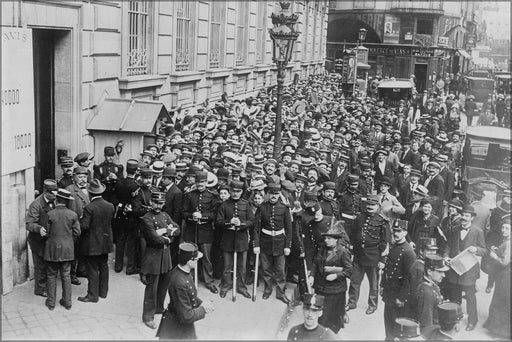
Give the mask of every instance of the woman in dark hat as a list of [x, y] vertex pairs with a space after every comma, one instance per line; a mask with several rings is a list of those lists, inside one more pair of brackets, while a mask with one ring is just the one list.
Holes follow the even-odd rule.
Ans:
[[352, 263], [350, 253], [339, 241], [345, 233], [341, 220], [333, 225], [326, 233], [323, 233], [325, 244], [321, 248], [314, 259], [309, 279], [316, 293], [325, 297], [325, 301], [323, 314], [320, 318], [319, 323], [324, 326], [330, 328], [334, 333], [338, 333], [340, 329], [344, 327], [345, 319], [345, 309], [347, 285], [347, 278], [350, 278], [352, 273]]
[[498, 248], [492, 248], [490, 255], [494, 262], [495, 272], [496, 277], [495, 282], [496, 285], [489, 309], [489, 315], [487, 320], [483, 326], [498, 337], [503, 339], [510, 340], [510, 271], [511, 249], [510, 239], [511, 229], [511, 224], [510, 213], [502, 218], [501, 232], [503, 237], [503, 241]]

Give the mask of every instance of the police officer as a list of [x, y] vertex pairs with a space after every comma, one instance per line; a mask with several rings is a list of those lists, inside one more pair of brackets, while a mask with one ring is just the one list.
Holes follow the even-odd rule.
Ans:
[[426, 340], [436, 341], [445, 340], [454, 340], [456, 335], [460, 330], [460, 323], [463, 317], [462, 309], [460, 304], [452, 302], [445, 302], [438, 305], [437, 307], [439, 319], [439, 325], [435, 324], [425, 329], [422, 334]]
[[145, 289], [142, 319], [145, 325], [153, 329], [157, 327], [154, 321], [154, 317], [155, 313], [163, 313], [164, 309], [164, 301], [170, 282], [170, 273], [172, 266], [169, 245], [171, 241], [179, 232], [178, 226], [162, 208], [165, 202], [165, 194], [161, 192], [153, 192], [151, 198], [151, 210], [142, 217], [142, 235], [146, 241], [146, 247], [141, 266], [141, 273], [145, 275], [147, 283]]
[[396, 336], [394, 331], [395, 319], [403, 315], [404, 307], [407, 300], [410, 289], [408, 271], [416, 257], [413, 249], [406, 240], [407, 230], [407, 221], [401, 220], [395, 220], [392, 229], [392, 237], [393, 243], [388, 254], [383, 274], [383, 278], [381, 283], [382, 293], [382, 299], [385, 304], [384, 313], [384, 317], [386, 340], [393, 341]]
[[287, 339], [289, 341], [303, 340], [304, 341], [334, 340], [338, 339], [332, 330], [319, 324], [318, 320], [322, 316], [323, 312], [324, 300], [325, 300], [324, 296], [315, 294], [309, 294], [307, 293], [303, 295], [303, 307], [304, 323], [293, 327], [290, 330]]
[[322, 209], [323, 214], [328, 217], [328, 219], [334, 217], [335, 221], [340, 219], [340, 213], [339, 209], [338, 204], [335, 199], [335, 182], [328, 181], [323, 183], [323, 186], [319, 200], [319, 204]]
[[211, 260], [211, 250], [214, 237], [214, 231], [213, 222], [214, 224], [218, 206], [218, 198], [211, 190], [206, 188], [207, 182], [207, 171], [196, 171], [195, 178], [196, 189], [188, 193], [184, 198], [182, 211], [184, 220], [183, 241], [197, 243], [204, 256], [202, 263], [202, 272], [206, 288], [210, 290], [214, 294], [218, 293], [218, 289], [213, 283], [213, 268]]
[[73, 166], [74, 168], [73, 157], [63, 156], [59, 158], [59, 163], [63, 172], [63, 175], [59, 178], [57, 180], [57, 184], [58, 188], [61, 188], [66, 189], [69, 185], [73, 184]]
[[249, 207], [249, 202], [241, 198], [244, 184], [240, 181], [231, 181], [230, 186], [230, 198], [221, 204], [219, 208], [216, 220], [216, 227], [222, 231], [221, 248], [223, 252], [224, 266], [223, 274], [220, 286], [220, 297], [224, 298], [233, 285], [232, 271], [234, 266], [233, 255], [237, 252], [237, 291], [247, 298], [251, 298], [246, 286], [245, 282], [247, 251], [249, 247], [249, 233], [253, 228], [254, 220], [254, 216]]
[[279, 184], [274, 183], [270, 183], [268, 187], [269, 198], [256, 212], [253, 245], [253, 250], [255, 254], [261, 253], [261, 264], [265, 286], [263, 295], [263, 299], [268, 299], [272, 291], [272, 277], [276, 284], [276, 298], [287, 304], [290, 302], [286, 295], [285, 290], [285, 256], [289, 256], [292, 239], [292, 227], [291, 216], [289, 208], [279, 201], [281, 188]]
[[339, 208], [341, 214], [341, 218], [345, 223], [345, 228], [346, 232], [350, 235], [352, 231], [355, 218], [362, 212], [362, 195], [358, 189], [359, 183], [359, 175], [349, 174], [346, 180], [347, 184], [347, 188], [340, 196], [338, 200]]
[[132, 204], [133, 198], [139, 189], [139, 185], [136, 180], [136, 175], [138, 167], [138, 161], [135, 159], [129, 159], [126, 164], [126, 178], [119, 180], [115, 186], [115, 192], [119, 201], [114, 222], [114, 226], [116, 238], [115, 263], [114, 269], [117, 274], [122, 271], [124, 264], [124, 256], [126, 251], [127, 262], [126, 265], [126, 274], [129, 275], [138, 273], [136, 262], [136, 250], [138, 249], [139, 243], [137, 228], [138, 219], [134, 214]]
[[161, 339], [174, 339], [178, 340], [193, 339], [197, 339], [194, 323], [199, 320], [204, 319], [207, 314], [214, 311], [214, 307], [211, 301], [203, 301], [197, 297], [197, 292], [191, 272], [197, 265], [198, 260], [203, 257], [196, 244], [184, 242], [179, 245], [178, 264], [170, 273], [170, 284], [169, 288], [170, 300], [168, 307], [163, 313], [161, 323], [156, 335]]
[[349, 293], [349, 302], [347, 305], [347, 310], [355, 309], [359, 298], [359, 291], [361, 283], [365, 274], [367, 275], [369, 282], [369, 290], [368, 307], [365, 314], [372, 314], [377, 310], [379, 269], [383, 269], [386, 256], [389, 250], [390, 234], [390, 225], [388, 219], [379, 213], [380, 204], [378, 195], [368, 195], [366, 205], [366, 211], [357, 216], [354, 225], [351, 236], [351, 242], [354, 249], [353, 271], [350, 284]]
[[104, 149], [104, 154], [105, 160], [98, 165], [94, 165], [93, 169], [94, 173], [94, 178], [99, 179], [101, 183], [105, 184], [107, 188], [103, 195], [106, 200], [112, 203], [116, 206], [118, 203], [114, 190], [116, 182], [123, 178], [123, 172], [124, 170], [123, 165], [117, 164], [114, 163], [115, 153], [115, 148], [107, 145]]
[[45, 237], [48, 231], [48, 212], [55, 207], [55, 201], [57, 190], [57, 184], [55, 180], [51, 179], [46, 179], [43, 183], [44, 192], [35, 199], [29, 206], [25, 220], [28, 233], [28, 242], [32, 251], [32, 255], [34, 267], [34, 294], [44, 297], [47, 297], [46, 287], [47, 283], [47, 265], [43, 258], [44, 247], [45, 241]]

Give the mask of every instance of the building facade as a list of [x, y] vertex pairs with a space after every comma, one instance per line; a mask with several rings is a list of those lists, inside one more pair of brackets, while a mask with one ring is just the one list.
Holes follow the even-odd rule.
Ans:
[[455, 2], [443, 1], [420, 1], [398, 0], [392, 1], [354, 0], [352, 1], [330, 1], [329, 24], [327, 36], [327, 59], [332, 60], [339, 58], [344, 49], [352, 47], [357, 43], [358, 31], [362, 28], [367, 30], [366, 38], [363, 44], [368, 50], [369, 76], [409, 78], [413, 73], [416, 77], [416, 86], [420, 91], [431, 87], [436, 76], [465, 71], [462, 67], [469, 68], [469, 63], [464, 64], [464, 59], [469, 60], [471, 55], [464, 49], [468, 34], [475, 29], [474, 2], [468, 1]]
[[[192, 110], [207, 99], [211, 102], [218, 100], [224, 92], [230, 97], [245, 97], [254, 94], [262, 88], [276, 83], [276, 70], [272, 60], [272, 44], [268, 31], [272, 26], [270, 14], [280, 10], [279, 2], [270, 1], [94, 1], [20, 1], [2, 1], [2, 63], [3, 85], [12, 84], [13, 93], [2, 93], [2, 111], [13, 101], [12, 111], [21, 113], [15, 123], [14, 116], [2, 116], [3, 136], [11, 136], [3, 129], [10, 126], [13, 132], [22, 132], [12, 137], [13, 145], [2, 149], [3, 163], [12, 167], [2, 169], [2, 290], [5, 294], [16, 284], [22, 283], [30, 277], [31, 259], [27, 245], [24, 218], [26, 209], [45, 179], [59, 177], [58, 157], [64, 155], [74, 156], [83, 151], [95, 152], [95, 163], [102, 162], [105, 143], [114, 146], [121, 136], [120, 128], [106, 135], [109, 139], [98, 139], [94, 132], [87, 127], [106, 99], [133, 99], [139, 104], [160, 102], [168, 111], [177, 106]], [[303, 77], [324, 71], [328, 1], [295, 1], [291, 10], [300, 16], [295, 29], [301, 33], [295, 45], [292, 61], [287, 65], [286, 82], [290, 82], [296, 74]], [[143, 140], [124, 141], [126, 151], [142, 151]], [[17, 99], [19, 94], [27, 95], [24, 110]], [[18, 58], [15, 51], [23, 51], [28, 60]], [[12, 165], [11, 161], [20, 159], [26, 162]], [[15, 65], [7, 65], [7, 61], [19, 61]], [[22, 83], [17, 73], [25, 75]], [[124, 159], [139, 156], [127, 154]]]

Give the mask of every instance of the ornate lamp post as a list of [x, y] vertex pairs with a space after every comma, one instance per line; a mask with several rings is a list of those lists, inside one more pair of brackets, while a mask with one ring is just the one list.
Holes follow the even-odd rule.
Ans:
[[355, 67], [354, 65], [355, 71], [355, 76], [353, 92], [353, 96], [355, 96], [355, 92], [357, 83], [357, 70], [358, 58], [358, 54], [359, 46], [361, 46], [365, 39], [366, 38], [367, 30], [363, 28], [362, 27], [359, 31], [358, 39], [356, 48], [355, 63]]
[[271, 17], [274, 27], [268, 30], [273, 43], [273, 61], [277, 67], [277, 107], [274, 143], [273, 158], [277, 160], [281, 149], [281, 136], [282, 114], [282, 101], [284, 78], [284, 73], [285, 67], [291, 59], [293, 50], [293, 46], [300, 33], [294, 30], [294, 26], [299, 16], [290, 12], [290, 2], [280, 2], [281, 12], [278, 14], [272, 13]]

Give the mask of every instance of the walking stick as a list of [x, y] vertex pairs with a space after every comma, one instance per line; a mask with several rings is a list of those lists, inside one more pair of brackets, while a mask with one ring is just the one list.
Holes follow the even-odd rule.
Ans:
[[310, 295], [312, 293], [312, 289], [310, 283], [309, 285], [308, 277], [308, 273], [306, 260], [307, 259], [303, 258], [303, 263], [305, 274], [307, 290]]
[[253, 289], [252, 300], [253, 302], [256, 301], [257, 286], [258, 280], [259, 259], [259, 253], [257, 254], [255, 254], [255, 267], [254, 274]]
[[234, 247], [233, 266], [233, 278], [232, 297], [232, 301], [234, 302], [236, 301], [237, 283], [237, 260], [236, 241], [236, 232], [237, 228], [235, 225], [234, 230]]
[[[198, 267], [196, 264], [196, 266], [194, 269], [194, 284], [197, 292], [198, 286]], [[198, 237], [198, 224], [196, 221], [195, 226], [195, 243], [197, 247]]]

